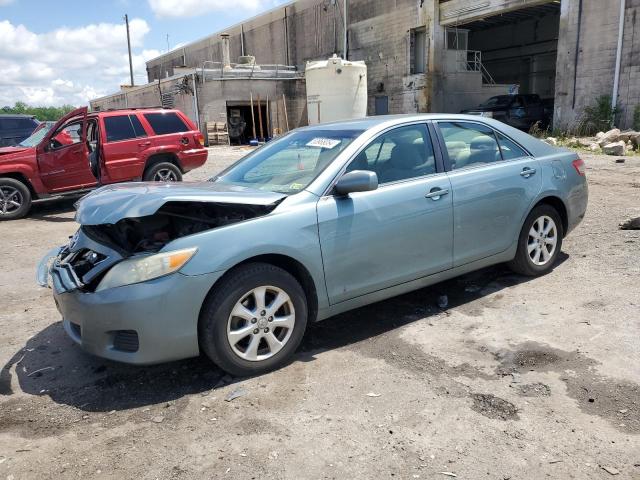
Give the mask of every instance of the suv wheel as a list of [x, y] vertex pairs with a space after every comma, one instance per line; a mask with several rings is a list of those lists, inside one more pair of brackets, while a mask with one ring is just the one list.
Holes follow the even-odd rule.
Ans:
[[22, 218], [27, 215], [31, 207], [32, 197], [29, 188], [23, 183], [12, 178], [0, 178], [0, 220], [10, 220]]
[[146, 171], [143, 177], [143, 181], [170, 182], [178, 182], [182, 181], [182, 174], [179, 168], [173, 164], [168, 162], [163, 162], [154, 165]]
[[561, 250], [563, 238], [563, 226], [560, 216], [552, 206], [543, 204], [533, 209], [527, 218], [525, 222], [519, 238], [516, 256], [509, 264], [510, 268], [516, 272], [528, 276], [538, 276], [548, 273], [553, 267]]
[[283, 366], [291, 357], [300, 343], [306, 328], [307, 318], [307, 306], [304, 291], [294, 277], [284, 270], [269, 264], [255, 263], [241, 266], [230, 273], [209, 295], [201, 312], [199, 328], [200, 347], [215, 364], [232, 375], [243, 376], [257, 375]]

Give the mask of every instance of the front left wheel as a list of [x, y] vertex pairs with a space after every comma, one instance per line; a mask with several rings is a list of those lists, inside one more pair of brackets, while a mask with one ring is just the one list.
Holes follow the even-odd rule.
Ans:
[[16, 179], [3, 177], [5, 178], [0, 178], [0, 220], [13, 220], [25, 217], [31, 208], [32, 198], [29, 188], [23, 183]]
[[199, 339], [201, 348], [212, 361], [228, 373], [238, 376], [249, 376], [261, 374], [281, 367], [287, 363], [301, 342], [307, 323], [307, 305], [305, 293], [295, 278], [284, 270], [271, 264], [254, 263], [240, 266], [231, 272], [214, 288], [205, 301], [199, 320]]

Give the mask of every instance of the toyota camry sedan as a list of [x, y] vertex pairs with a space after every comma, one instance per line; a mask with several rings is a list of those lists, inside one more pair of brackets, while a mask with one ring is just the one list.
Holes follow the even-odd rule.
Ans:
[[495, 120], [473, 116], [433, 114], [369, 118], [297, 129], [253, 152], [207, 182], [171, 184], [149, 183], [105, 186], [83, 198], [77, 206], [76, 220], [81, 227], [68, 244], [49, 253], [39, 265], [39, 283], [51, 287], [67, 334], [87, 352], [110, 359], [135, 364], [153, 364], [204, 354], [229, 373], [242, 376], [261, 373], [282, 366], [292, 357], [310, 323], [504, 261], [519, 274], [534, 276], [549, 273], [557, 259], [564, 239], [585, 216], [588, 194], [584, 162], [573, 152], [556, 148]]

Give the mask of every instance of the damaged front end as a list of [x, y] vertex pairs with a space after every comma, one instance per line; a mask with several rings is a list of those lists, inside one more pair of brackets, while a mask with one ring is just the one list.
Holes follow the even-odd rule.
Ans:
[[125, 218], [114, 224], [86, 225], [82, 227], [82, 231], [92, 239], [108, 246], [117, 251], [124, 257], [144, 253], [152, 253], [160, 251], [167, 244], [176, 239], [259, 217], [269, 214], [278, 204], [261, 205], [226, 204], [199, 202], [182, 202], [174, 201], [164, 205], [153, 215], [137, 218]]
[[55, 289], [58, 294], [76, 290], [89, 293], [113, 287], [136, 283], [164, 276], [179, 270], [196, 252], [196, 248], [177, 252], [162, 252], [163, 248], [176, 239], [215, 229], [267, 215], [274, 210], [284, 197], [269, 203], [262, 201], [255, 203], [223, 203], [215, 201], [189, 200], [184, 201], [174, 200], [165, 203], [152, 214], [138, 217], [124, 217], [113, 223], [83, 224], [67, 245], [51, 252], [43, 259], [38, 269], [38, 283]]

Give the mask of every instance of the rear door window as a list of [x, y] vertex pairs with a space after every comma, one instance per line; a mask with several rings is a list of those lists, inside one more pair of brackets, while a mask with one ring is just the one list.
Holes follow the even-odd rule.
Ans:
[[148, 113], [144, 114], [145, 119], [147, 120], [156, 134], [161, 135], [191, 131], [179, 117], [175, 112], [167, 112], [165, 113]]
[[147, 135], [137, 115], [130, 115], [130, 118], [136, 137], [146, 137]]
[[501, 161], [502, 159], [497, 140], [493, 130], [480, 124], [465, 122], [439, 122], [438, 125], [442, 134], [452, 169], [457, 170]]
[[128, 115], [121, 115], [119, 116], [113, 116], [105, 117], [104, 120], [107, 137], [107, 142], [115, 142], [135, 138], [136, 136], [132, 123]]
[[510, 160], [529, 156], [529, 154], [511, 140], [502, 134], [497, 132], [497, 136], [500, 148], [501, 153], [504, 160]]

